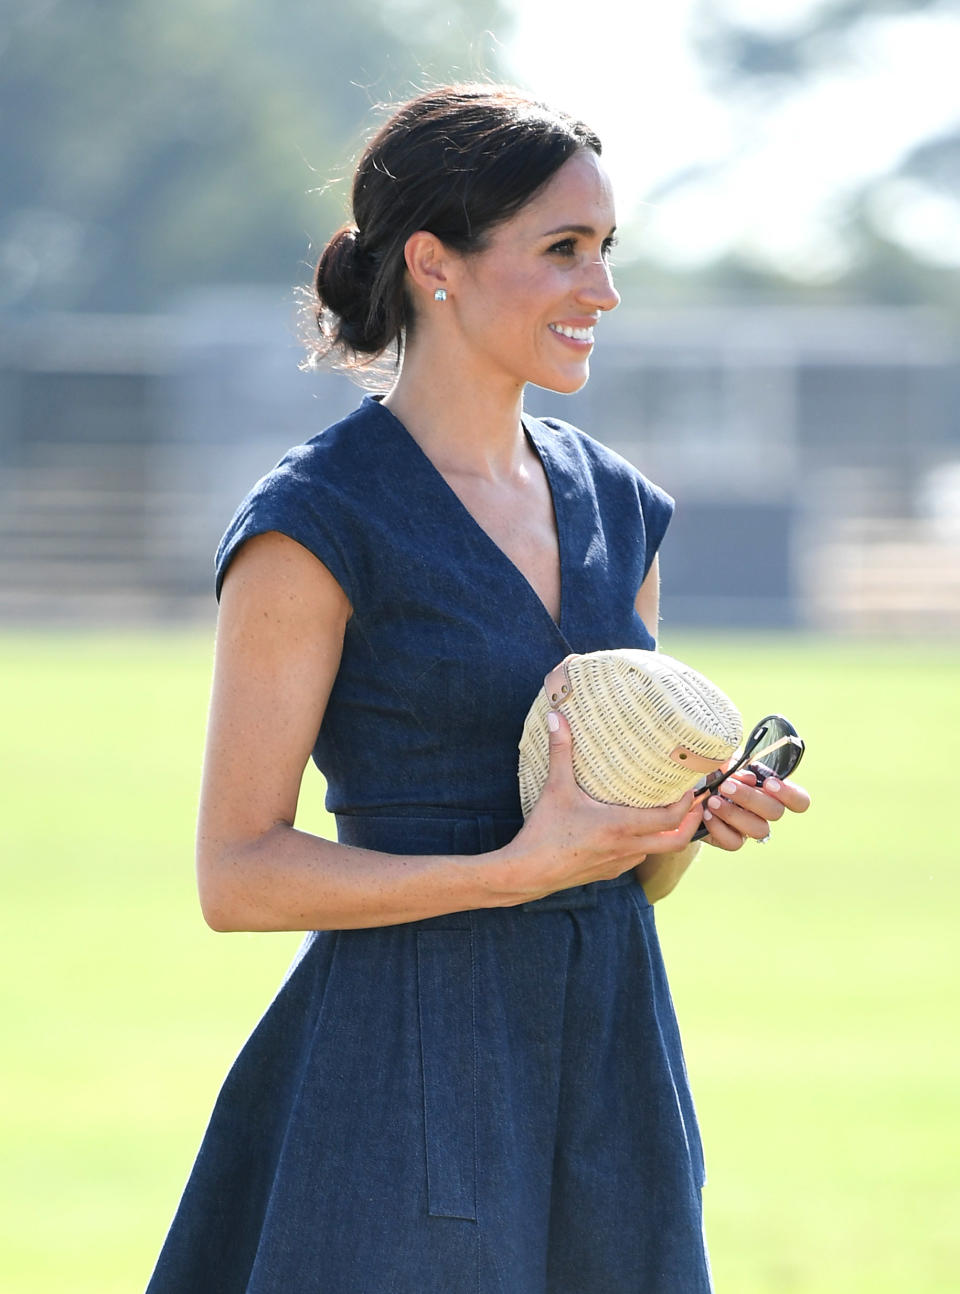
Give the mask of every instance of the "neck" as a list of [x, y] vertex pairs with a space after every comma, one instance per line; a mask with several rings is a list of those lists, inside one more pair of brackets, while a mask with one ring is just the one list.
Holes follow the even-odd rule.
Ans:
[[523, 387], [511, 382], [498, 382], [473, 370], [469, 357], [439, 356], [426, 348], [412, 347], [405, 353], [400, 375], [383, 403], [398, 419], [441, 471], [459, 472], [498, 480], [514, 475], [527, 449], [520, 421], [523, 404]]

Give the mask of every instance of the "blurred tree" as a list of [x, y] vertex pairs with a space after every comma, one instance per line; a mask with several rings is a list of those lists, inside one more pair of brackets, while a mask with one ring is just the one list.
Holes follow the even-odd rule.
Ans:
[[[835, 199], [829, 221], [845, 251], [832, 274], [789, 274], [739, 251], [665, 283], [654, 266], [639, 264], [630, 271], [650, 289], [665, 288], [668, 295], [683, 297], [692, 285], [701, 292], [754, 297], [796, 296], [905, 302], [934, 301], [957, 310], [956, 274], [943, 271], [960, 269], [960, 100], [958, 96], [956, 122], [937, 137], [920, 140], [891, 173], [871, 179]], [[738, 106], [758, 121], [792, 96], [800, 96], [823, 77], [854, 72], [870, 27], [880, 22], [925, 15], [930, 18], [960, 18], [960, 0], [813, 0], [803, 11], [778, 12], [773, 5], [755, 23], [737, 17], [737, 5], [724, 0], [701, 0], [693, 25], [697, 51], [711, 89], [724, 101]], [[735, 155], [712, 165], [692, 169], [666, 183], [651, 199], [663, 201], [674, 190], [716, 175], [739, 158]]]
[[157, 309], [178, 290], [213, 282], [295, 282], [303, 277], [315, 243], [343, 218], [353, 155], [371, 123], [371, 104], [408, 96], [425, 83], [496, 75], [496, 49], [487, 29], [503, 23], [499, 0], [294, 0], [163, 0], [23, 0], [0, 8], [0, 173], [0, 308]]

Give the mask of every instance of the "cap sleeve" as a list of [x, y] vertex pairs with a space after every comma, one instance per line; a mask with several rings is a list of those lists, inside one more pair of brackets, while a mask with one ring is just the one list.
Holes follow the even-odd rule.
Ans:
[[643, 574], [645, 578], [660, 547], [666, 531], [675, 509], [675, 500], [666, 492], [637, 471], [636, 478], [636, 485], [645, 534], [645, 550]]
[[308, 476], [294, 458], [288, 457], [257, 483], [241, 503], [223, 536], [217, 549], [215, 565], [215, 592], [219, 601], [225, 575], [236, 553], [249, 538], [268, 532], [279, 532], [294, 540], [318, 558], [336, 579], [350, 601], [354, 602], [355, 582], [343, 540], [345, 528], [338, 516], [336, 490], [323, 487], [312, 474]]

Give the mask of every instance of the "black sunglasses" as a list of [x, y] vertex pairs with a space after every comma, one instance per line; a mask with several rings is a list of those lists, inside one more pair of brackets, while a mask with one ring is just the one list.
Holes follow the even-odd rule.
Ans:
[[[744, 767], [754, 774], [757, 786], [762, 786], [767, 777], [786, 778], [796, 769], [804, 753], [805, 745], [793, 725], [780, 714], [765, 716], [752, 730], [737, 761], [729, 768], [711, 773], [694, 789], [695, 800], [711, 794], [721, 783]], [[693, 836], [693, 840], [702, 839], [707, 833], [707, 828], [702, 825]]]

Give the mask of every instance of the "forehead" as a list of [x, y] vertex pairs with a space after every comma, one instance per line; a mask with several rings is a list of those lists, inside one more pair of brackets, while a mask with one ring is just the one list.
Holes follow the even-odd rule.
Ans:
[[600, 159], [592, 150], [581, 149], [564, 163], [541, 190], [505, 224], [504, 229], [514, 227], [518, 233], [533, 234], [575, 226], [590, 226], [602, 237], [606, 237], [616, 222], [612, 185]]

